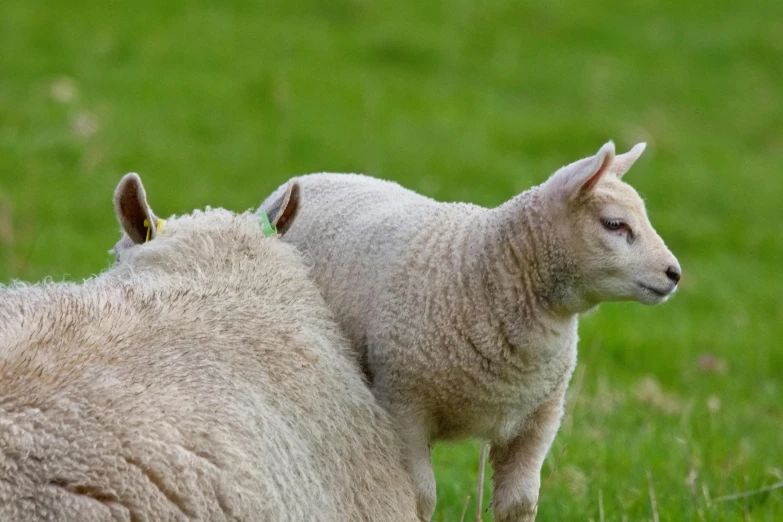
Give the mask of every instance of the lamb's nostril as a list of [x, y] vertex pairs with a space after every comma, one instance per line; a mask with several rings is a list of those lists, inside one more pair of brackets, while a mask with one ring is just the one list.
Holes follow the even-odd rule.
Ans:
[[672, 266], [672, 267], [667, 268], [666, 273], [667, 277], [676, 284], [680, 281], [681, 277], [681, 273], [680, 273], [679, 269], [676, 268]]

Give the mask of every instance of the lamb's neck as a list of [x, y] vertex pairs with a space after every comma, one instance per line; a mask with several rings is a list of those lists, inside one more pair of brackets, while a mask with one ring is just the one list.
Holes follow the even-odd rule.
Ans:
[[481, 228], [484, 230], [482, 248], [478, 249], [480, 271], [490, 314], [510, 345], [520, 350], [541, 348], [541, 343], [574, 331], [576, 324], [576, 314], [570, 306], [574, 285], [574, 270], [557, 234], [556, 224], [552, 222], [538, 188], [527, 191], [501, 206], [487, 211]]

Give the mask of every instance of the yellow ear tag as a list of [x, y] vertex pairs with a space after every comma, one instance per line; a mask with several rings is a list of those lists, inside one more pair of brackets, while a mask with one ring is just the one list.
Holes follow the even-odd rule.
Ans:
[[[144, 219], [144, 225], [147, 231], [145, 242], [149, 242], [151, 238], [151, 227], [148, 219]], [[162, 233], [165, 221], [161, 219], [157, 219], [155, 225], [157, 233]]]

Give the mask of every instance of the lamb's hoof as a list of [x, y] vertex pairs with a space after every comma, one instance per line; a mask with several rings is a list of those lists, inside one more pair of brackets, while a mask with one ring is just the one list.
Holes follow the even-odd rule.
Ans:
[[537, 504], [531, 505], [521, 505], [513, 507], [504, 513], [495, 515], [495, 522], [534, 522], [537, 514]]

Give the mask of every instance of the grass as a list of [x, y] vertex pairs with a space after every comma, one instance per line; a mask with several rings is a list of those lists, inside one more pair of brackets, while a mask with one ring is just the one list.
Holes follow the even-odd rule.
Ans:
[[[653, 223], [680, 260], [685, 273], [680, 293], [664, 306], [607, 305], [581, 322], [580, 363], [570, 390], [567, 416], [542, 474], [552, 477], [541, 496], [539, 520], [773, 521], [783, 519], [783, 488], [719, 502], [716, 498], [779, 483], [783, 478], [783, 238], [780, 224], [783, 195], [783, 4], [777, 0], [691, 2], [539, 0], [528, 2], [304, 0], [297, 2], [215, 1], [55, 2], [4, 0], [0, 12], [0, 280], [79, 279], [107, 267], [118, 230], [111, 206], [111, 192], [125, 171], [141, 172], [155, 210], [163, 216], [209, 205], [241, 210], [256, 206], [271, 189], [292, 175], [317, 171], [359, 171], [391, 179], [436, 198], [495, 205], [548, 176], [557, 166], [592, 153], [611, 137], [622, 151], [644, 139], [650, 147], [627, 178], [646, 198]], [[479, 446], [469, 442], [435, 447], [439, 494], [437, 521], [458, 521], [467, 495], [473, 498]]]

